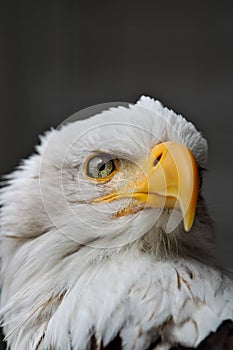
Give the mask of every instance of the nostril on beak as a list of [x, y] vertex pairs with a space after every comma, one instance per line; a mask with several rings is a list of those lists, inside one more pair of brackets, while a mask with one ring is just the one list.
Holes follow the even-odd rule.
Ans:
[[156, 157], [154, 161], [153, 166], [156, 166], [159, 162], [162, 156], [162, 153]]

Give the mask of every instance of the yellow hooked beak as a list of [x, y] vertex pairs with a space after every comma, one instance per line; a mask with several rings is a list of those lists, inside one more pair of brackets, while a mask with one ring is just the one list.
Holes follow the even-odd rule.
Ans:
[[[108, 202], [120, 198], [135, 198], [146, 207], [169, 208], [178, 207], [181, 211], [183, 218], [184, 228], [187, 232], [191, 229], [195, 215], [195, 211], [198, 194], [198, 170], [193, 155], [186, 146], [172, 142], [165, 142], [157, 145], [153, 148], [145, 162], [145, 171], [143, 175], [140, 179], [136, 179], [123, 188], [107, 196], [95, 199], [94, 202], [98, 203], [103, 201]], [[130, 211], [126, 211], [125, 214], [130, 213]]]

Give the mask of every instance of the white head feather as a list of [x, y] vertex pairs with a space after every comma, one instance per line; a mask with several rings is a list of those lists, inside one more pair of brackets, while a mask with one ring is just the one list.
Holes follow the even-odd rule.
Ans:
[[[195, 322], [210, 310], [206, 307], [200, 311], [185, 289], [188, 276], [196, 275], [197, 281], [192, 287], [200, 300], [204, 301], [214, 278], [219, 278], [219, 272], [204, 265], [211, 264], [214, 244], [211, 224], [203, 199], [199, 198], [194, 226], [189, 234], [184, 234], [180, 213], [176, 211], [171, 212], [152, 209], [113, 219], [114, 213], [129, 203], [127, 199], [92, 206], [93, 199], [105, 195], [116, 186], [114, 180], [101, 185], [87, 179], [83, 170], [87, 158], [96, 151], [112, 154], [134, 164], [140, 164], [140, 160], [159, 142], [172, 141], [183, 144], [190, 149], [199, 167], [204, 167], [207, 156], [207, 142], [191, 123], [151, 98], [143, 97], [136, 104], [125, 107], [112, 108], [88, 119], [68, 124], [59, 129], [49, 131], [41, 139], [41, 143], [37, 148], [37, 154], [33, 155], [8, 177], [7, 186], [1, 191], [1, 202], [3, 206], [1, 211], [2, 301], [2, 311], [5, 334], [12, 349], [45, 349], [52, 345], [57, 349], [67, 349], [72, 342], [73, 349], [85, 349], [89, 347], [91, 336], [95, 336], [97, 343], [107, 344], [117, 333], [121, 332], [122, 342], [126, 349], [134, 348], [143, 349], [160, 334], [168, 346], [183, 341], [184, 345], [196, 345], [226, 317], [232, 317], [232, 313], [220, 314], [220, 309], [227, 304], [232, 287], [224, 300], [215, 305], [217, 317], [209, 315], [210, 325], [205, 331], [198, 323], [198, 336], [184, 319], [194, 315]], [[178, 289], [173, 289], [164, 297], [164, 288], [178, 283]], [[190, 328], [187, 338], [182, 339], [182, 324]], [[208, 280], [200, 287], [199, 283], [205, 272]], [[173, 231], [165, 233], [169, 218]], [[190, 309], [181, 308], [188, 299], [190, 304]], [[182, 298], [177, 296], [183, 282]], [[141, 305], [139, 301], [146, 292], [146, 298]], [[158, 333], [162, 325], [167, 324], [163, 332]], [[124, 184], [125, 178], [117, 178]], [[173, 323], [168, 323], [171, 318]]]

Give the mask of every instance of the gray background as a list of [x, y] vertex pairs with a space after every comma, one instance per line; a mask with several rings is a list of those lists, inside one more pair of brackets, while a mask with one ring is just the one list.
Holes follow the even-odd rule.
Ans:
[[56, 126], [74, 112], [94, 104], [113, 101], [123, 101], [134, 102], [142, 94], [148, 94], [161, 100], [164, 104], [187, 117], [202, 131], [209, 141], [209, 170], [204, 181], [204, 190], [212, 215], [216, 222], [217, 250], [218, 258], [224, 265], [233, 267], [232, 247], [233, 243], [232, 221], [233, 195], [232, 129], [233, 123], [233, 13], [231, 1], [150, 1], [130, 2], [94, 1], [85, 5], [77, 1], [9, 1], [0, 1], [0, 24], [1, 28], [0, 45], [0, 149], [1, 155], [0, 170], [2, 174], [9, 172], [16, 166], [20, 158], [26, 157], [33, 151], [33, 147], [38, 141], [37, 135], [51, 126]]
[[187, 117], [201, 130], [209, 142], [209, 155], [208, 170], [204, 183], [204, 190], [212, 215], [216, 222], [218, 257], [224, 265], [233, 267], [232, 247], [233, 243], [232, 220], [233, 194], [232, 133], [233, 65], [233, 19], [232, 2], [221, 1], [173, 1], [129, 2], [95, 1], [83, 4], [78, 1], [10, 1], [1, 1], [1, 19], [0, 112], [1, 124], [0, 131], [1, 173], [7, 173], [16, 166], [20, 158], [29, 156], [38, 140], [37, 135], [51, 126], [56, 126], [71, 114], [83, 108], [103, 102], [118, 101], [134, 102], [142, 94], [148, 94], [161, 100], [164, 104]]

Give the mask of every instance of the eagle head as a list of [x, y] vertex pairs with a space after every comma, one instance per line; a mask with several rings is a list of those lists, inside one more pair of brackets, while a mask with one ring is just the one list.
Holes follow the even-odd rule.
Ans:
[[[125, 303], [130, 291], [138, 284], [134, 281], [147, 275], [142, 267], [155, 262], [166, 262], [188, 258], [203, 261], [211, 260], [213, 245], [211, 224], [204, 201], [200, 194], [202, 169], [205, 165], [207, 156], [207, 142], [191, 123], [149, 97], [142, 97], [136, 104], [111, 108], [84, 120], [73, 121], [55, 130], [50, 130], [42, 137], [36, 153], [22, 163], [17, 170], [8, 176], [6, 185], [1, 192], [1, 209], [2, 311], [5, 335], [9, 345], [14, 349], [46, 349], [53, 345], [56, 349], [68, 349], [67, 344], [71, 344], [76, 349], [88, 349], [94, 334], [98, 343], [107, 344], [122, 328], [128, 314], [118, 306]], [[114, 318], [114, 327], [109, 323]]]

